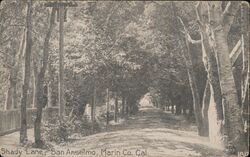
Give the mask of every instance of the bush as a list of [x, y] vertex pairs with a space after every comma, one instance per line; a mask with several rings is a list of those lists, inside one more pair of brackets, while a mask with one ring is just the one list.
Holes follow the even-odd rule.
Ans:
[[56, 117], [53, 119], [50, 120], [54, 123], [48, 122], [44, 124], [42, 129], [43, 133], [43, 138], [47, 141], [58, 143], [62, 143], [68, 140], [69, 136], [71, 135], [73, 126], [72, 125], [69, 121], [65, 120], [61, 120], [57, 117]]
[[74, 134], [72, 133], [79, 133], [83, 136], [86, 136], [97, 133], [101, 131], [101, 128], [99, 123], [95, 121], [94, 123], [87, 118], [83, 118], [79, 120], [77, 120], [71, 121], [66, 119], [62, 120], [61, 120], [57, 117], [53, 117], [47, 122], [43, 125], [42, 132], [43, 137], [45, 141], [54, 142], [58, 144], [68, 141], [70, 136]]
[[74, 124], [74, 131], [79, 132], [84, 136], [86, 136], [97, 133], [101, 131], [101, 128], [98, 122], [95, 121], [94, 123], [86, 118], [83, 118], [83, 119], [75, 121]]

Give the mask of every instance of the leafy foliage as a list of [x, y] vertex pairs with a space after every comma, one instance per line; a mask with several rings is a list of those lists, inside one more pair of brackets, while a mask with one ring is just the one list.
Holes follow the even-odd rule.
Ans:
[[67, 141], [72, 133], [73, 129], [72, 127], [73, 127], [72, 123], [69, 122], [71, 121], [66, 120], [62, 120], [57, 117], [59, 116], [52, 118], [49, 122], [44, 124], [42, 130], [43, 128], [43, 137], [45, 140], [46, 141], [58, 143], [62, 143]]

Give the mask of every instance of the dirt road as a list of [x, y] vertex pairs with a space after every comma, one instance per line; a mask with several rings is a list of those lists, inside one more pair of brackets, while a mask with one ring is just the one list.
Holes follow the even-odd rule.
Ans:
[[[120, 123], [116, 124], [111, 124], [107, 132], [100, 133], [84, 137], [76, 136], [69, 142], [63, 145], [54, 145], [54, 149], [52, 152], [43, 150], [39, 153], [39, 150], [34, 151], [33, 155], [31, 150], [27, 149], [25, 152], [23, 148], [18, 146], [19, 132], [0, 137], [0, 141], [5, 141], [3, 146], [1, 143], [1, 153], [3, 154], [2, 148], [7, 148], [12, 147], [8, 150], [16, 151], [15, 147], [23, 151], [21, 156], [45, 156], [58, 156], [95, 157], [103, 156], [110, 157], [135, 157], [133, 156], [142, 157], [186, 157], [190, 156], [193, 157], [197, 156], [208, 157], [222, 156], [222, 151], [209, 143], [208, 138], [200, 137], [197, 134], [195, 126], [187, 122], [183, 116], [176, 116], [170, 113], [165, 112], [152, 106], [142, 106], [138, 114], [131, 116], [126, 120], [120, 120]], [[33, 130], [28, 130], [29, 139], [33, 139]], [[4, 156], [13, 156], [11, 155], [5, 154]]]
[[139, 113], [120, 123], [115, 125], [110, 126], [109, 132], [101, 133], [81, 138], [76, 140], [67, 146], [66, 145], [65, 149], [69, 148], [76, 150], [85, 150], [83, 151], [93, 150], [97, 155], [106, 156], [143, 156], [166, 157], [177, 157], [200, 156], [204, 157], [209, 156], [213, 157], [218, 156], [222, 156], [222, 151], [214, 147], [209, 143], [208, 138], [201, 137], [197, 136], [196, 127], [191, 125], [180, 116], [174, 116], [173, 114], [164, 112], [159, 109], [155, 108], [151, 106], [144, 106], [146, 107], [141, 107]]

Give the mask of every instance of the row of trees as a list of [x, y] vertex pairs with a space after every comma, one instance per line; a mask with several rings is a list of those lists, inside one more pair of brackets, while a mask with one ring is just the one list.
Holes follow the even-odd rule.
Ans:
[[[249, 123], [248, 119], [246, 118], [249, 114], [248, 107], [249, 101], [246, 95], [248, 95], [248, 83], [249, 78], [247, 72], [248, 66], [247, 49], [248, 37], [248, 15], [247, 14], [249, 7], [246, 3], [236, 2], [210, 2], [186, 3], [185, 7], [180, 7], [182, 2], [170, 3], [156, 3], [158, 11], [163, 12], [160, 8], [172, 7], [172, 28], [178, 27], [178, 30], [172, 30], [176, 35], [176, 44], [179, 48], [178, 50], [184, 64], [188, 75], [188, 80], [192, 95], [192, 101], [199, 136], [209, 136], [211, 142], [219, 146], [223, 147], [231, 153], [238, 151], [247, 151]], [[203, 66], [199, 63], [203, 62]]]
[[[240, 69], [233, 68], [237, 59], [233, 60], [233, 58], [237, 58], [235, 53], [241, 53], [242, 60], [240, 64], [246, 64], [248, 61], [245, 54], [246, 50], [244, 43], [246, 43], [244, 36], [248, 36], [247, 31], [247, 26], [243, 26], [247, 23], [247, 17], [248, 7], [245, 3], [233, 2], [198, 2], [195, 7], [197, 23], [199, 28], [200, 40], [192, 40], [188, 30], [179, 16], [179, 19], [184, 28], [185, 39], [185, 45], [187, 49], [186, 55], [190, 54], [190, 43], [197, 43], [201, 44], [204, 66], [207, 73], [207, 80], [206, 87], [204, 91], [203, 100], [202, 102], [199, 96], [196, 82], [192, 69], [192, 61], [186, 56], [186, 60], [190, 62], [186, 63], [189, 73], [189, 81], [192, 92], [194, 109], [196, 117], [196, 121], [198, 126], [198, 134], [204, 136], [209, 136], [211, 141], [225, 148], [228, 148], [231, 153], [237, 151], [247, 151], [246, 134], [247, 126], [245, 126], [245, 132], [243, 124], [248, 123], [245, 114], [248, 114], [248, 98], [244, 97], [247, 95], [247, 80], [248, 80], [246, 67], [238, 68]], [[237, 45], [233, 48], [230, 54], [230, 43], [234, 43], [230, 35], [231, 31], [238, 31], [232, 26], [237, 27], [237, 21], [241, 21], [238, 27], [240, 36], [233, 36], [239, 40], [240, 40], [242, 47], [240, 50], [235, 50], [239, 46]], [[237, 85], [241, 87], [241, 90], [237, 90]], [[240, 75], [234, 75], [238, 71]], [[237, 77], [240, 77], [240, 83], [236, 81], [239, 81]], [[199, 104], [203, 102], [202, 107]]]
[[[177, 52], [174, 56], [175, 60], [179, 57], [184, 66], [184, 73], [188, 75], [181, 75], [189, 79], [188, 80], [192, 98], [188, 97], [188, 99], [192, 99], [193, 109], [198, 129], [199, 136], [209, 136], [211, 142], [226, 149], [231, 153], [238, 151], [247, 151], [247, 140], [249, 122], [247, 118], [248, 112], [248, 98], [244, 96], [248, 95], [248, 77], [247, 70], [248, 59], [246, 53], [248, 50], [247, 46], [248, 28], [248, 17], [247, 13], [249, 9], [247, 3], [233, 2], [200, 2], [196, 4], [192, 2], [186, 3], [184, 8], [182, 2], [171, 3], [165, 2], [155, 2], [148, 5], [156, 8], [152, 15], [157, 14], [153, 19], [157, 21], [157, 26], [152, 27], [162, 34], [166, 33], [169, 37], [171, 32], [176, 33], [174, 48], [178, 47]], [[151, 77], [155, 83], [153, 86], [158, 90], [159, 94], [165, 96], [166, 90], [160, 90], [162, 85], [168, 81], [160, 84], [160, 79], [156, 79], [155, 77]], [[176, 104], [178, 99], [171, 99], [171, 94], [167, 94], [167, 98]], [[186, 100], [183, 92], [180, 100]], [[163, 12], [167, 10], [171, 10], [171, 14]], [[159, 72], [164, 71], [158, 65]], [[181, 105], [177, 105], [177, 114], [179, 109]], [[185, 85], [178, 89], [185, 88]], [[164, 28], [160, 28], [163, 23]], [[182, 69], [178, 67], [178, 72]], [[171, 76], [168, 72], [166, 76]], [[164, 89], [169, 89], [169, 85]], [[163, 76], [164, 80], [168, 77]], [[180, 82], [188, 82], [183, 80]], [[159, 39], [162, 36], [158, 35]], [[150, 27], [149, 23], [146, 25]], [[158, 20], [159, 17], [162, 21]], [[159, 75], [153, 75], [159, 77]], [[170, 92], [173, 93], [172, 89]]]
[[[63, 44], [65, 53], [60, 60], [64, 60], [64, 72], [63, 79], [58, 80], [58, 75], [62, 74], [59, 66], [58, 43], [59, 28], [55, 21], [60, 19], [57, 8], [46, 8], [42, 2], [20, 1], [2, 1], [0, 10], [1, 22], [0, 30], [2, 63], [1, 82], [6, 85], [2, 87], [1, 92], [8, 90], [5, 103], [5, 109], [19, 108], [21, 103], [22, 116], [21, 143], [27, 138], [25, 116], [26, 106], [36, 106], [37, 110], [35, 123], [36, 141], [37, 146], [42, 146], [41, 131], [42, 110], [46, 102], [44, 98], [48, 97], [48, 106], [57, 106], [65, 102], [66, 107], [65, 114], [70, 115], [70, 111], [75, 109], [80, 112], [75, 112], [78, 118], [83, 114], [86, 104], [91, 104], [91, 120], [95, 122], [95, 108], [100, 104], [107, 105], [107, 117], [109, 117], [109, 93], [113, 93], [111, 97], [115, 98], [115, 121], [118, 121], [118, 99], [122, 100], [121, 116], [136, 109], [136, 103], [145, 93], [151, 92], [158, 107], [176, 105], [176, 114], [184, 113], [188, 110], [190, 115], [194, 114], [198, 128], [198, 134], [202, 136], [208, 136], [212, 142], [224, 147], [233, 146], [238, 151], [246, 149], [243, 124], [248, 122], [245, 114], [248, 110], [248, 60], [247, 56], [248, 48], [248, 13], [248, 7], [245, 3], [235, 2], [169, 2], [145, 2], [141, 1], [135, 2], [78, 2], [78, 7], [73, 8], [67, 8], [64, 15], [65, 25], [63, 34], [65, 39]], [[58, 84], [61, 80], [64, 85], [63, 92], [65, 96], [65, 101], [59, 99]], [[15, 12], [11, 12], [11, 7], [15, 8]], [[25, 19], [26, 23], [19, 19]], [[6, 80], [8, 74], [10, 80]]]

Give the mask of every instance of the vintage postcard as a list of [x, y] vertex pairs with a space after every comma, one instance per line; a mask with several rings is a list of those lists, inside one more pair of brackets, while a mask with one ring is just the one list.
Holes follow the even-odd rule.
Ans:
[[244, 157], [249, 155], [249, 3], [242, 1], [140, 1], [54, 0], [1, 0], [0, 7], [0, 157]]

